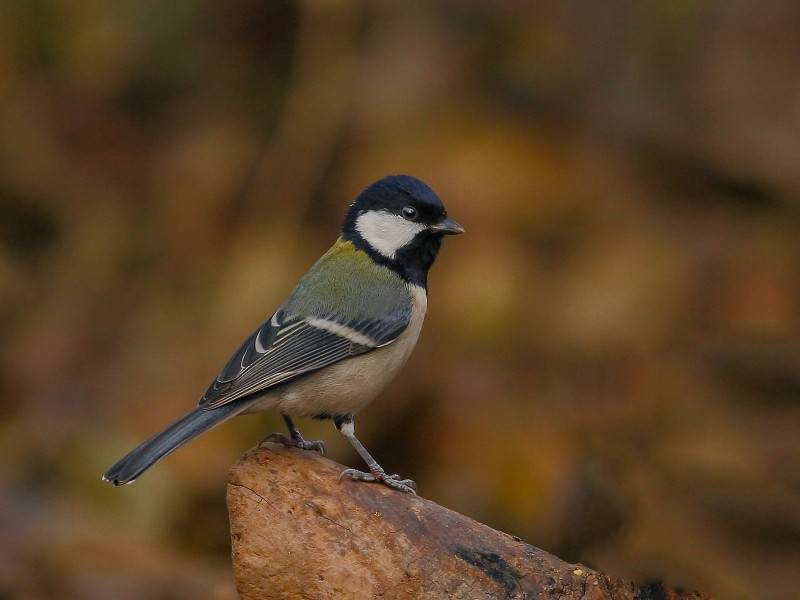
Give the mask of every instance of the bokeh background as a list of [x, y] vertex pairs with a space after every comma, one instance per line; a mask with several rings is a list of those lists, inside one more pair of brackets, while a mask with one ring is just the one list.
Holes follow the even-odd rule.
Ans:
[[[402, 377], [356, 423], [363, 439], [388, 470], [415, 478], [423, 495], [565, 557], [620, 575], [696, 588], [727, 598], [797, 598], [800, 553], [800, 4], [793, 0], [688, 0], [625, 2], [353, 2], [9, 0], [0, 9], [0, 598], [233, 599], [224, 495], [226, 470], [242, 452], [282, 424], [276, 416], [241, 417], [172, 455], [130, 488], [101, 485], [100, 474], [120, 455], [191, 407], [240, 340], [276, 307], [306, 268], [334, 241], [345, 205], [363, 186], [387, 173], [411, 173], [431, 183], [469, 234], [448, 241], [431, 275], [430, 311], [420, 345]], [[303, 422], [307, 437], [326, 439], [332, 458], [355, 466], [357, 458], [329, 423]]]

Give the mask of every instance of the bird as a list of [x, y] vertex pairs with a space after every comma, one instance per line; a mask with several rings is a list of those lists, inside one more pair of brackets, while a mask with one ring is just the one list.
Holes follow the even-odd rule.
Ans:
[[192, 411], [127, 454], [105, 473], [102, 479], [116, 486], [132, 483], [154, 463], [209, 429], [237, 415], [275, 410], [281, 414], [290, 435], [272, 433], [265, 440], [325, 454], [324, 442], [304, 439], [293, 419], [307, 417], [330, 420], [367, 465], [368, 471], [347, 468], [338, 478], [381, 483], [395, 490], [416, 494], [416, 482], [386, 473], [355, 435], [354, 416], [376, 398], [407, 362], [420, 334], [428, 304], [428, 272], [438, 255], [444, 236], [464, 233], [464, 227], [449, 217], [441, 199], [427, 184], [410, 175], [390, 175], [370, 184], [353, 199], [346, 212], [340, 234], [331, 248], [305, 273], [287, 299], [242, 343], [209, 386]]

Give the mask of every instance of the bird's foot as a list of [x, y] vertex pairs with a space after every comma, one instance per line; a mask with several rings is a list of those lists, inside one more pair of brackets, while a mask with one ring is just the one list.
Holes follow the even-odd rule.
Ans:
[[346, 477], [356, 481], [375, 482], [379, 482], [393, 489], [416, 495], [417, 484], [412, 479], [401, 479], [399, 475], [388, 475], [382, 470], [376, 470], [368, 472], [363, 472], [352, 468], [348, 468], [341, 472], [339, 479], [340, 481]]
[[280, 433], [272, 433], [262, 440], [261, 444], [268, 442], [273, 442], [281, 444], [288, 447], [295, 447], [305, 450], [318, 451], [323, 457], [325, 454], [325, 446], [323, 440], [306, 440], [299, 435], [298, 438], [290, 437]]

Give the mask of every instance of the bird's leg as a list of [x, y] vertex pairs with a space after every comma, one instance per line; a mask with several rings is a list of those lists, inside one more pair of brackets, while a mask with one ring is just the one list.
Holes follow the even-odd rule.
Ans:
[[325, 447], [322, 440], [315, 440], [309, 441], [305, 440], [291, 418], [287, 415], [283, 414], [282, 415], [290, 434], [290, 438], [280, 433], [273, 433], [266, 437], [262, 443], [269, 441], [279, 443], [287, 446], [300, 448], [306, 450], [313, 450], [318, 451], [321, 455], [325, 456]]
[[383, 469], [368, 452], [354, 434], [354, 424], [352, 415], [334, 417], [334, 422], [336, 427], [345, 437], [368, 466], [369, 473], [350, 468], [345, 470], [340, 474], [339, 479], [346, 477], [356, 480], [371, 482], [380, 482], [390, 487], [407, 493], [416, 494], [416, 485], [414, 481], [409, 479], [401, 479], [399, 475], [387, 475]]

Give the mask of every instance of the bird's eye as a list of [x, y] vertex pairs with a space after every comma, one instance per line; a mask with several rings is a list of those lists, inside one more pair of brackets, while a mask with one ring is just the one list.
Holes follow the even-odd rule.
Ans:
[[412, 206], [407, 206], [402, 209], [402, 216], [406, 219], [412, 221], [416, 219], [418, 215], [417, 209]]

